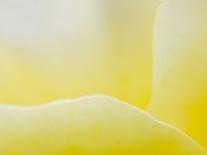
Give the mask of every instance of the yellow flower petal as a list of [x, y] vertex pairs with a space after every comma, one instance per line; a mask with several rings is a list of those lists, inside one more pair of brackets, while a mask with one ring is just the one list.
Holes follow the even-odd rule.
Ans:
[[207, 42], [206, 44], [207, 36], [207, 1], [203, 0], [169, 0], [171, 1], [166, 1], [160, 6], [155, 28], [155, 45], [154, 86], [152, 102], [149, 108], [150, 112], [162, 120], [172, 124], [183, 130], [197, 140], [207, 148], [207, 116], [206, 118], [207, 110]]
[[1, 139], [0, 146], [0, 155], [29, 155], [33, 154], [38, 155], [84, 155], [88, 154], [93, 155], [133, 155], [137, 154], [146, 155], [206, 155], [207, 153], [204, 149], [181, 132], [156, 120], [146, 113], [136, 108], [109, 97], [101, 96], [95, 96], [91, 97], [85, 97], [80, 99], [68, 101], [68, 100], [58, 102], [47, 105], [43, 105], [34, 107], [19, 107], [4, 105], [0, 105], [0, 135]]
[[87, 1], [61, 0], [54, 1], [48, 0], [34, 2], [25, 0], [12, 1], [0, 1], [0, 67], [0, 102], [22, 104], [34, 104], [62, 98], [67, 98], [81, 96], [86, 94], [101, 93], [112, 95], [137, 105], [141, 107], [145, 106], [149, 99], [151, 90], [151, 39], [153, 18], [155, 10], [160, 0], [138, 0], [127, 1], [123, 0], [97, 1], [91, 0]]

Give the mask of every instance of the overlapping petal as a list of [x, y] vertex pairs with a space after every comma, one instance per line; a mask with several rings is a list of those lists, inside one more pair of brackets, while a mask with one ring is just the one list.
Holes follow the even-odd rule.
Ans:
[[174, 128], [164, 124], [155, 119], [146, 113], [138, 109], [113, 98], [102, 96], [92, 96], [74, 100], [68, 100], [56, 102], [48, 105], [43, 105], [31, 107], [22, 107], [5, 105], [1, 105], [0, 110], [0, 135], [1, 139], [0, 146], [0, 154], [5, 155], [30, 155], [34, 154], [43, 155], [97, 155], [133, 155], [137, 154], [148, 155], [206, 155], [207, 153], [204, 149], [181, 132]]
[[154, 75], [154, 83], [152, 103], [149, 107], [150, 112], [162, 120], [172, 124], [181, 129], [197, 140], [206, 147], [207, 147], [207, 102], [207, 46], [206, 42], [207, 38], [207, 1], [203, 0], [170, 0], [163, 3], [160, 8], [158, 14], [155, 27], [155, 52]]

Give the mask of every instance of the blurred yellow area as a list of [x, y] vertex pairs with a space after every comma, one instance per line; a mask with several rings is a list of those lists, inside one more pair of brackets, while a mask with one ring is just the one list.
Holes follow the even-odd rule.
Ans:
[[89, 0], [73, 1], [63, 0], [53, 1], [47, 0], [34, 2], [23, 0], [16, 1], [0, 1], [0, 22], [1, 20], [0, 30], [0, 103], [6, 103], [24, 105], [39, 104], [57, 99], [78, 97], [83, 95], [94, 94], [106, 94], [116, 97], [133, 104], [141, 108], [145, 108], [150, 98], [152, 77], [151, 72], [152, 60], [152, 39], [153, 19], [159, 0], [138, 0], [124, 1], [126, 0], [101, 1]]
[[[131, 155], [139, 154], [146, 155], [206, 155], [205, 151], [196, 142], [207, 148], [207, 102], [207, 54], [206, 50], [207, 30], [207, 0], [164, 0], [160, 6], [161, 0], [78, 0], [46, 0], [42, 1], [24, 0], [0, 0], [0, 102], [6, 105], [0, 105], [0, 122], [4, 125], [0, 125], [0, 137], [5, 140], [0, 146], [0, 155], [31, 155], [35, 153], [41, 155], [89, 154], [112, 155], [116, 154]], [[33, 106], [37, 104], [49, 103], [54, 100], [75, 98], [93, 94], [103, 94], [115, 97], [145, 110], [163, 122], [157, 120], [145, 112], [110, 97], [94, 96], [76, 100], [66, 100], [49, 105]], [[24, 105], [34, 105], [29, 107], [9, 105], [7, 104]], [[195, 140], [195, 142], [179, 130], [179, 128]], [[157, 8], [158, 12], [154, 23]], [[176, 126], [172, 127], [164, 123]]]

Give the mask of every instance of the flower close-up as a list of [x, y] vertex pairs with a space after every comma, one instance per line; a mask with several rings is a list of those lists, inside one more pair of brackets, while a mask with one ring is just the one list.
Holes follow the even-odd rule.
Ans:
[[0, 0], [0, 155], [207, 155], [207, 22], [207, 0], [201, 0]]

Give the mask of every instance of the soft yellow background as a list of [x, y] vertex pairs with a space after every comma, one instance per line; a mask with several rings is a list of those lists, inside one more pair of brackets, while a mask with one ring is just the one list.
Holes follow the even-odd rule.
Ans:
[[23, 105], [34, 104], [38, 104], [56, 99], [68, 98], [97, 93], [100, 94], [106, 94], [114, 96], [138, 106], [144, 108], [149, 100], [151, 92], [152, 42], [153, 17], [160, 0], [132, 0], [128, 1], [122, 0], [97, 0], [79, 0], [81, 1], [65, 0], [52, 1], [48, 0], [32, 2], [33, 1], [19, 0], [17, 2], [12, 0], [6, 1], [1, 0], [0, 3], [0, 67], [0, 102]]

